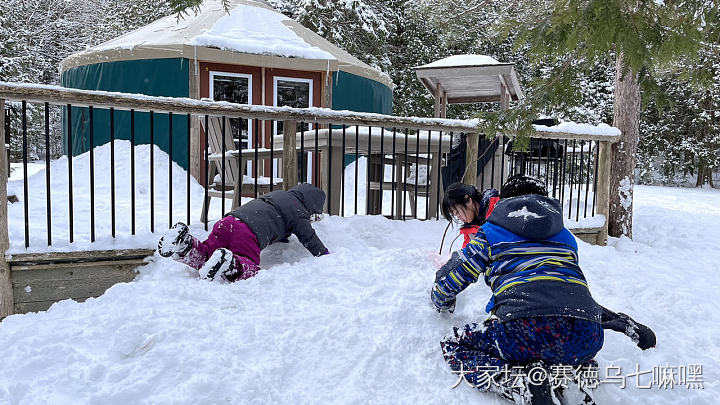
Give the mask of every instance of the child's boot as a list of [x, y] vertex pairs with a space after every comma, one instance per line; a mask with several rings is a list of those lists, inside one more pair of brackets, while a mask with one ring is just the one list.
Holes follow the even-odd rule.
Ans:
[[[542, 361], [537, 361], [525, 367], [525, 382], [527, 389], [526, 403], [530, 405], [552, 405], [559, 404], [559, 400], [555, 399], [553, 394], [551, 385], [549, 379], [550, 374], [549, 370]], [[541, 379], [537, 376], [545, 376]]]
[[193, 238], [189, 231], [188, 226], [183, 223], [178, 222], [165, 233], [158, 243], [158, 252], [162, 257], [171, 258], [177, 260], [185, 256], [193, 246]]
[[[492, 389], [503, 397], [520, 405], [560, 405], [560, 401], [558, 397], [558, 393], [553, 391], [548, 376], [551, 374], [542, 361], [538, 361], [524, 367], [523, 375], [514, 377], [502, 374], [496, 374], [495, 379]], [[538, 374], [535, 370], [539, 368], [544, 370], [544, 379], [539, 381]]]
[[203, 266], [199, 270], [200, 279], [220, 281], [232, 281], [237, 278], [237, 273], [242, 270], [238, 268], [233, 253], [229, 250], [225, 248], [220, 248], [215, 251]]

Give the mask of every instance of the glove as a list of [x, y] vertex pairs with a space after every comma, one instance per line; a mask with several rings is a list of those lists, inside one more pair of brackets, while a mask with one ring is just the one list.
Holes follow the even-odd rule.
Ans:
[[437, 299], [435, 294], [433, 290], [431, 290], [431, 301], [436, 311], [441, 313], [446, 312], [453, 313], [455, 308], [456, 302], [456, 297], [447, 302], [442, 302]]
[[442, 313], [444, 312], [453, 313], [455, 309], [456, 304], [456, 300], [455, 298], [450, 301], [449, 306], [441, 307], [436, 307], [437, 312]]

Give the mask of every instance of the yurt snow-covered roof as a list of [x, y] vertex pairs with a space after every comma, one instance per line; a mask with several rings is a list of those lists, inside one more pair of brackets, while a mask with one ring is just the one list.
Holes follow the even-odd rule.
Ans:
[[[296, 70], [331, 71], [340, 70], [380, 82], [392, 88], [392, 82], [386, 74], [371, 67], [290, 18], [276, 11], [263, 1], [247, 0], [231, 0], [229, 10], [225, 9], [220, 0], [207, 0], [201, 5], [198, 13], [191, 12], [179, 19], [174, 15], [167, 16], [136, 30], [81, 52], [69, 56], [61, 62], [60, 68], [62, 72], [74, 67], [105, 62], [141, 59], [155, 59], [180, 57], [199, 61], [274, 68], [288, 68]], [[288, 58], [292, 58], [292, 64], [288, 64]]]

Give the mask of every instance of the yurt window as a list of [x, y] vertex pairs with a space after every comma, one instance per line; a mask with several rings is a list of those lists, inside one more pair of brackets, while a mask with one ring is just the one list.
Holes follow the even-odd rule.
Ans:
[[[306, 108], [311, 106], [311, 101], [313, 97], [313, 83], [312, 79], [282, 77], [276, 76], [274, 79], [274, 106], [289, 106], [295, 108]], [[282, 133], [282, 122], [276, 122], [276, 127], [275, 134]], [[308, 130], [313, 128], [308, 124], [303, 124], [303, 128], [298, 128], [298, 131], [303, 130]]]
[[[212, 99], [216, 101], [225, 101], [242, 104], [252, 104], [252, 75], [246, 74], [210, 71], [210, 94]], [[231, 118], [230, 121], [233, 137], [237, 148], [242, 149], [249, 148], [252, 142], [252, 135], [248, 120], [237, 118]]]

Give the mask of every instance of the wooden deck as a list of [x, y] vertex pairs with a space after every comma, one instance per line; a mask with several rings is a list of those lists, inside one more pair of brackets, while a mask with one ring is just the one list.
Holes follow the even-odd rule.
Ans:
[[70, 299], [81, 302], [91, 297], [98, 297], [114, 284], [131, 281], [135, 278], [137, 267], [144, 265], [146, 257], [154, 255], [151, 249], [133, 249], [131, 250], [113, 250], [70, 252], [58, 252], [18, 254], [6, 256], [10, 274], [13, 302], [13, 313], [22, 313], [46, 310], [55, 302]]

